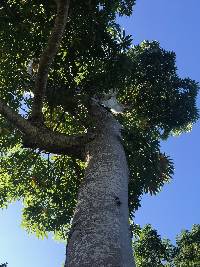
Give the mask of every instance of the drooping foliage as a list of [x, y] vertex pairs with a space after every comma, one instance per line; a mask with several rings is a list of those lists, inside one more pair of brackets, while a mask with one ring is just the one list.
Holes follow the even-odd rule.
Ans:
[[[116, 22], [116, 15], [130, 15], [135, 1], [77, 1], [71, 0], [68, 20], [60, 48], [50, 69], [43, 110], [45, 121], [45, 125], [51, 129], [67, 134], [77, 134], [87, 132], [92, 126], [92, 122], [88, 116], [88, 99], [92, 97], [100, 99], [111, 91], [117, 92], [117, 98], [125, 107], [123, 114], [116, 115], [117, 119], [124, 125], [123, 140], [130, 168], [129, 203], [131, 216], [139, 204], [140, 196], [144, 193], [156, 194], [171, 177], [173, 173], [173, 164], [169, 157], [160, 151], [160, 139], [165, 139], [171, 134], [175, 134], [190, 130], [191, 126], [198, 118], [198, 114], [195, 102], [198, 87], [196, 82], [189, 79], [182, 79], [177, 75], [175, 63], [175, 53], [163, 50], [158, 43], [145, 41], [138, 45], [132, 46], [131, 36], [127, 35]], [[50, 231], [59, 235], [64, 236], [70, 224], [76, 203], [77, 192], [83, 178], [85, 163], [80, 159], [67, 156], [50, 154], [46, 151], [23, 149], [22, 136], [5, 118], [0, 117], [0, 149], [1, 153], [0, 166], [0, 204], [3, 208], [13, 201], [19, 200], [23, 201], [23, 226], [30, 231], [42, 237]], [[1, 44], [0, 81], [0, 97], [11, 107], [27, 118], [30, 114], [35, 77], [37, 72], [39, 58], [48, 40], [49, 34], [53, 27], [56, 11], [56, 5], [55, 1], [2, 0], [0, 4], [0, 40]]]

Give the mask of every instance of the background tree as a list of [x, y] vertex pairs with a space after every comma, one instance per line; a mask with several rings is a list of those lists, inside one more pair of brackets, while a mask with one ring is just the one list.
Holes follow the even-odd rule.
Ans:
[[200, 230], [200, 225], [193, 225], [191, 231], [183, 230], [181, 234], [177, 235], [176, 241], [176, 245], [172, 245], [168, 239], [161, 239], [157, 232], [151, 225], [146, 225], [143, 229], [137, 225], [135, 225], [133, 230], [135, 235], [134, 242], [133, 240], [134, 253], [136, 261], [136, 265], [139, 267], [159, 267], [166, 266], [170, 267], [193, 266], [198, 266], [200, 261], [199, 257], [200, 243], [200, 238], [199, 234]]
[[170, 242], [168, 239], [162, 240], [155, 229], [153, 229], [151, 225], [147, 225], [143, 228], [138, 227], [140, 226], [135, 225], [134, 227], [134, 231], [135, 237], [133, 241], [134, 253], [135, 258], [136, 262], [136, 266], [141, 267], [154, 267], [171, 266], [173, 259], [175, 248]]
[[182, 231], [180, 235], [178, 235], [176, 240], [177, 246], [175, 255], [174, 260], [175, 266], [184, 266], [182, 267], [191, 266], [198, 266], [200, 263], [200, 225], [193, 225], [191, 231], [186, 230]]
[[[195, 101], [198, 85], [192, 80], [179, 78], [176, 72], [174, 53], [163, 50], [157, 42], [144, 42], [140, 45], [131, 48], [131, 38], [122, 31], [115, 20], [117, 14], [131, 15], [133, 1], [89, 1], [84, 3], [80, 1], [59, 1], [55, 2], [37, 1], [1, 1], [1, 67], [1, 94], [0, 111], [2, 115], [1, 124], [1, 206], [5, 207], [12, 201], [21, 199], [24, 203], [23, 224], [28, 231], [35, 232], [39, 236], [44, 236], [50, 231], [61, 237], [66, 238], [66, 233], [69, 229], [77, 201], [78, 190], [84, 176], [85, 162], [84, 151], [88, 144], [98, 139], [99, 120], [92, 110], [94, 101], [106, 118], [113, 118], [109, 110], [104, 110], [103, 105], [111, 108], [109, 100], [117, 98], [121, 104], [115, 104], [114, 112], [125, 111], [114, 116], [123, 126], [123, 142], [126, 152], [130, 170], [129, 191], [129, 207], [131, 217], [139, 204], [140, 195], [147, 192], [157, 193], [170, 178], [173, 167], [168, 157], [160, 151], [159, 140], [173, 134], [189, 129], [198, 117]], [[119, 207], [122, 201], [116, 196], [115, 201]], [[55, 18], [57, 2], [57, 14]], [[49, 38], [49, 32], [53, 29]]]

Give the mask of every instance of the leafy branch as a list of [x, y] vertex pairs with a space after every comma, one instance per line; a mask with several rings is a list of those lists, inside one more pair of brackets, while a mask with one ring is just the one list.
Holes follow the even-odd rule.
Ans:
[[32, 114], [31, 116], [34, 122], [42, 122], [43, 117], [42, 113], [43, 101], [45, 93], [47, 82], [50, 65], [51, 65], [58, 50], [60, 45], [66, 24], [67, 21], [69, 8], [70, 0], [56, 0], [57, 6], [57, 15], [55, 21], [54, 27], [48, 41], [47, 46], [44, 50], [40, 58], [38, 71], [35, 83], [34, 96], [32, 110]]

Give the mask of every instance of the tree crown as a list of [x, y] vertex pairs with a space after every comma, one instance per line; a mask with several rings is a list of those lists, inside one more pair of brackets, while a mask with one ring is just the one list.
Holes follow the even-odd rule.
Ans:
[[[41, 237], [50, 231], [62, 236], [69, 227], [75, 206], [78, 189], [83, 177], [85, 165], [79, 149], [88, 140], [87, 133], [92, 131], [93, 120], [89, 114], [90, 100], [94, 98], [102, 104], [113, 97], [117, 99], [124, 111], [115, 115], [123, 126], [123, 140], [126, 151], [130, 169], [129, 200], [130, 214], [133, 215], [134, 210], [138, 208], [140, 196], [144, 193], [156, 194], [173, 175], [173, 164], [169, 157], [160, 151], [160, 139], [189, 130], [198, 118], [198, 111], [195, 103], [198, 90], [198, 84], [189, 78], [183, 79], [178, 76], [175, 61], [175, 54], [162, 49], [158, 42], [145, 41], [138, 45], [132, 46], [132, 39], [116, 22], [116, 15], [131, 15], [135, 1], [44, 1], [3, 1], [1, 3], [1, 31], [0, 95], [6, 105], [1, 105], [0, 129], [1, 133], [0, 196], [0, 204], [3, 208], [13, 201], [23, 200], [23, 226]], [[65, 14], [60, 10], [64, 2], [68, 3]], [[47, 142], [55, 139], [57, 149]], [[33, 110], [34, 105], [39, 111], [36, 116]], [[16, 115], [9, 116], [11, 112], [8, 106]], [[54, 136], [60, 132], [59, 140]], [[61, 146], [68, 141], [64, 150]], [[73, 136], [68, 140], [63, 136]], [[31, 132], [32, 140], [28, 139]], [[53, 48], [59, 46], [58, 51]]]

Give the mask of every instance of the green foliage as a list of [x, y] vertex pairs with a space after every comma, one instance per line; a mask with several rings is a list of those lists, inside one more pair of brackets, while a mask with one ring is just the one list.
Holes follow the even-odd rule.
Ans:
[[199, 266], [200, 260], [200, 225], [193, 225], [191, 231], [185, 230], [179, 235], [177, 237], [176, 242], [176, 246], [172, 245], [168, 239], [161, 239], [156, 230], [153, 229], [151, 225], [147, 225], [143, 228], [137, 225], [133, 225], [134, 241], [133, 239], [134, 256], [135, 254], [136, 263], [138, 267], [160, 267], [164, 266], [169, 267], [190, 267]]
[[124, 99], [125, 103], [130, 104], [132, 108], [132, 113], [140, 126], [147, 129], [156, 128], [161, 137], [167, 137], [170, 132], [174, 132], [178, 129], [184, 130], [190, 124], [194, 122], [198, 119], [198, 115], [195, 100], [197, 95], [198, 89], [197, 83], [189, 78], [185, 79], [179, 78], [176, 72], [175, 59], [175, 55], [173, 52], [169, 52], [161, 48], [160, 47], [158, 42], [151, 42], [145, 41], [140, 44], [128, 50], [128, 55], [132, 61], [132, 71], [129, 78], [127, 91], [122, 96]]
[[2, 263], [4, 264], [0, 264], [0, 267], [7, 267], [7, 264], [9, 263]]
[[146, 225], [142, 230], [139, 226], [135, 226], [134, 232], [135, 234], [135, 238], [133, 242], [134, 251], [134, 255], [136, 260], [136, 265], [139, 267], [156, 267], [169, 266], [170, 263], [174, 253], [174, 247], [170, 244], [169, 240], [162, 240], [160, 236], [158, 235], [157, 231], [152, 228], [151, 225]]
[[178, 234], [176, 242], [177, 244], [177, 248], [175, 258], [174, 257], [175, 266], [180, 267], [200, 266], [200, 225], [193, 225], [191, 231], [185, 230], [179, 235]]
[[1, 177], [0, 181], [1, 203], [0, 201], [1, 206], [5, 206], [15, 200], [23, 199], [23, 216], [22, 225], [30, 232], [35, 232], [37, 236], [41, 237], [46, 236], [48, 232], [54, 231], [57, 235], [64, 236], [68, 230], [76, 203], [77, 193], [79, 185], [83, 177], [81, 166], [77, 161], [65, 156], [42, 155], [39, 151], [23, 150], [20, 145], [9, 150], [1, 160]]
[[[196, 82], [189, 79], [182, 79], [176, 74], [175, 53], [163, 50], [158, 43], [145, 41], [138, 45], [131, 47], [132, 40], [116, 22], [116, 15], [130, 15], [135, 1], [125, 0], [71, 1], [70, 10], [65, 32], [59, 51], [50, 70], [43, 111], [46, 125], [51, 129], [68, 134], [76, 134], [86, 132], [91, 125], [88, 115], [87, 102], [90, 97], [100, 97], [109, 91], [114, 90], [118, 92], [117, 99], [125, 105], [125, 112], [117, 117], [124, 127], [123, 140], [130, 168], [129, 200], [130, 216], [140, 206], [140, 196], [145, 193], [155, 194], [160, 191], [163, 185], [170, 180], [173, 173], [173, 164], [169, 157], [160, 151], [160, 139], [166, 138], [171, 134], [178, 134], [189, 129], [199, 116], [195, 103], [198, 87]], [[78, 189], [83, 177], [85, 165], [82, 161], [65, 156], [50, 155], [44, 151], [23, 149], [21, 133], [0, 116], [0, 206], [5, 207], [13, 201], [20, 200], [24, 203], [22, 225], [30, 232], [36, 232], [37, 236], [45, 237], [49, 231], [53, 232], [58, 236], [64, 237], [68, 229], [75, 206]], [[37, 62], [46, 44], [53, 26], [56, 10], [55, 1], [36, 0], [2, 0], [0, 4], [0, 39], [1, 45], [0, 54], [1, 58], [0, 67], [0, 97], [6, 101], [10, 107], [19, 112], [27, 118], [30, 112], [35, 76], [37, 72], [37, 65], [32, 75], [28, 74], [27, 68], [31, 60]]]

